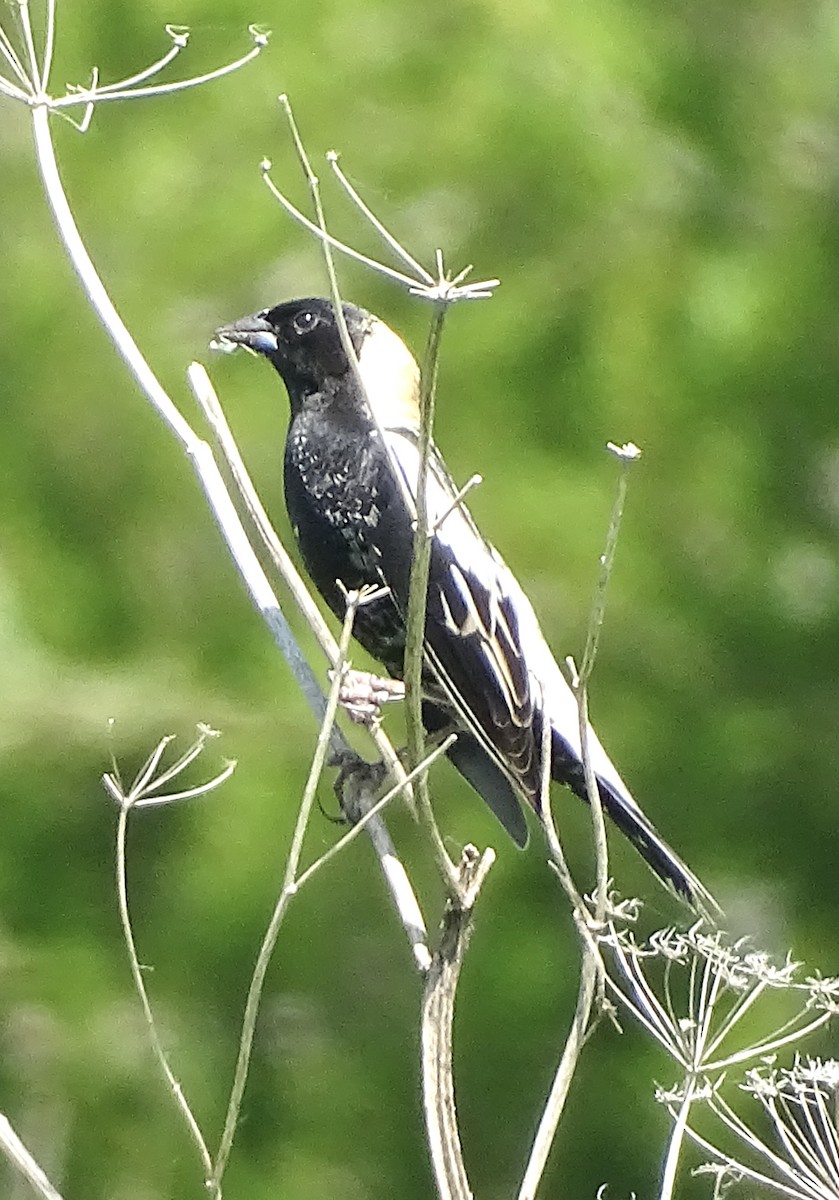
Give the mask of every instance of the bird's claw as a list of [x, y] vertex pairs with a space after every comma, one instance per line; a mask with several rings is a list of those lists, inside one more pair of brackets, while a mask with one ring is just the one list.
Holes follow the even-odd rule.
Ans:
[[367, 726], [379, 718], [382, 706], [389, 702], [404, 700], [405, 686], [403, 681], [378, 676], [369, 672], [350, 669], [345, 672], [339, 692], [339, 702], [353, 721]]

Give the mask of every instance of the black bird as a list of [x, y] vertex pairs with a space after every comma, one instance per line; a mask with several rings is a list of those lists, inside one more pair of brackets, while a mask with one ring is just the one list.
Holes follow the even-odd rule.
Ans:
[[[216, 330], [216, 346], [242, 345], [268, 359], [283, 379], [292, 410], [285, 450], [284, 482], [287, 511], [308, 573], [334, 614], [343, 619], [346, 590], [384, 584], [385, 595], [358, 610], [353, 634], [395, 679], [402, 677], [419, 455], [419, 368], [404, 342], [377, 317], [353, 305], [343, 304], [344, 319], [358, 360], [358, 375], [349, 364], [331, 301], [312, 297], [283, 303]], [[463, 503], [436, 446], [431, 449], [427, 494], [428, 525], [433, 531], [424, 647], [423, 718], [429, 734], [455, 729], [459, 735], [447, 756], [483, 798], [519, 847], [527, 844], [528, 831], [520, 800], [539, 812], [543, 723], [550, 722], [551, 776], [585, 799], [576, 701], [542, 634], [530, 602], [497, 552], [481, 535]], [[604, 808], [658, 876], [700, 913], [718, 907], [700, 881], [669, 847], [637, 805], [592, 730], [588, 745]]]

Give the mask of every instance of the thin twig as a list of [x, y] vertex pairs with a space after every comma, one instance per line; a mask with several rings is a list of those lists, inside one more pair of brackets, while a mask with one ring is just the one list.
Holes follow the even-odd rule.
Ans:
[[[26, 89], [31, 90], [31, 82], [12, 42], [5, 30], [0, 23], [0, 54], [6, 61], [13, 74]], [[4, 81], [12, 94], [16, 93], [15, 98], [26, 102], [27, 97], [25, 92], [20, 90], [8, 81]]]
[[434, 285], [435, 281], [433, 276], [416, 260], [386, 228], [362, 198], [347, 178], [339, 164], [339, 156], [337, 152], [332, 151], [327, 153], [327, 160], [340, 183], [360, 211], [392, 251], [399, 257], [422, 279], [429, 285]]
[[[278, 202], [291, 217], [320, 241], [324, 251], [335, 249], [372, 270], [403, 285], [410, 294], [419, 296], [436, 303], [444, 299], [448, 304], [456, 301], [490, 298], [499, 283], [498, 279], [486, 280], [460, 285], [464, 272], [459, 273], [454, 279], [443, 278], [435, 280], [421, 267], [421, 278], [414, 278], [390, 267], [362, 253], [331, 235], [323, 224], [312, 222], [283, 194], [270, 177], [269, 173], [272, 167], [270, 160], [264, 159], [261, 164], [264, 182]], [[283, 95], [278, 98], [286, 111], [287, 118], [291, 110], [287, 95]], [[309, 167], [307, 174], [310, 185], [313, 178], [317, 184], [317, 178]], [[426, 282], [426, 278], [432, 278], [432, 283]]]
[[[268, 33], [257, 26], [249, 26], [249, 32], [254, 43], [250, 51], [232, 62], [198, 75], [166, 84], [158, 84], [147, 87], [134, 87], [134, 82], [162, 69], [174, 56], [171, 51], [159, 62], [131, 79], [100, 88], [95, 85], [88, 88], [79, 85], [69, 95], [50, 100], [49, 107], [57, 112], [79, 105], [95, 105], [104, 102], [169, 95], [223, 78], [246, 65], [259, 55], [268, 43]], [[167, 32], [171, 31], [175, 27], [167, 26]]]
[[576, 1005], [571, 1025], [538, 1126], [518, 1194], [518, 1200], [533, 1200], [544, 1173], [583, 1047], [590, 1032], [590, 1021], [600, 967], [599, 955], [588, 927], [590, 915], [584, 901], [576, 888], [566, 863], [556, 831], [551, 808], [547, 806], [543, 811], [543, 821], [551, 855], [551, 862], [572, 902], [575, 921], [581, 940], [581, 965]]
[[46, 9], [46, 26], [44, 44], [42, 56], [42, 67], [39, 82], [41, 92], [47, 92], [52, 67], [55, 41], [56, 11], [56, 0], [47, 0]]
[[236, 1066], [223, 1130], [210, 1185], [218, 1193], [232, 1148], [247, 1079], [257, 1019], [265, 978], [288, 906], [298, 888], [298, 869], [304, 841], [320, 777], [326, 762], [330, 739], [330, 732], [338, 710], [343, 673], [359, 599], [358, 593], [352, 593], [348, 598], [347, 609], [339, 645], [340, 667], [336, 669], [309, 774], [297, 817], [285, 868], [282, 888], [261, 944], [246, 1000]]
[[[106, 775], [103, 780], [110, 794], [119, 801], [120, 807], [116, 839], [116, 855], [115, 870], [119, 913], [133, 981], [141, 1003], [153, 1052], [200, 1159], [205, 1180], [209, 1178], [212, 1171], [212, 1162], [202, 1133], [170, 1064], [156, 1025], [136, 947], [128, 898], [126, 859], [126, 846], [129, 815], [133, 808], [137, 797], [142, 795], [149, 783], [163, 752], [172, 739], [169, 737], [162, 739], [136, 778], [129, 793], [123, 792], [114, 776]], [[197, 745], [203, 746], [203, 739], [199, 738]]]
[[[268, 188], [287, 213], [305, 229], [319, 239], [323, 247], [338, 250], [345, 255], [371, 269], [390, 278], [408, 288], [412, 287], [415, 281], [411, 277], [384, 265], [358, 251], [334, 237], [308, 218], [288, 200], [271, 179], [268, 173], [272, 165], [270, 160], [263, 160], [262, 165], [263, 177]], [[287, 98], [280, 96], [281, 102]]]
[[467, 495], [476, 487], [483, 483], [483, 476], [475, 472], [455, 494], [447, 508], [435, 517], [435, 521], [428, 531], [429, 540], [434, 537], [451, 514], [462, 505]]
[[[814, 1200], [814, 1194], [810, 1189], [804, 1190], [800, 1188], [787, 1185], [743, 1163], [704, 1137], [688, 1124], [685, 1131], [695, 1144], [731, 1170], [736, 1177], [741, 1177], [798, 1200]], [[780, 1173], [790, 1176], [789, 1168], [780, 1156], [773, 1153], [762, 1143], [755, 1145], [757, 1140], [729, 1108], [728, 1119], [724, 1122], [734, 1132], [754, 1148], [758, 1149]], [[712, 1108], [717, 1115], [721, 1117], [721, 1105], [718, 1096]], [[671, 1107], [670, 1114], [675, 1121], [678, 1115]]]
[[619, 458], [620, 466], [617, 491], [610, 518], [604, 551], [600, 560], [600, 570], [588, 626], [586, 643], [578, 678], [573, 682], [578, 704], [580, 737], [586, 788], [590, 804], [596, 851], [595, 920], [601, 925], [605, 919], [608, 889], [608, 848], [602, 803], [589, 752], [588, 687], [596, 659], [605, 612], [606, 593], [613, 568], [621, 522], [625, 505], [629, 469], [640, 456], [640, 451], [632, 442], [620, 447], [610, 442], [607, 448]]
[[30, 79], [36, 83], [40, 78], [40, 71], [37, 51], [30, 18], [29, 4], [28, 0], [18, 0], [15, 6], [18, 15], [27, 58]]
[[549, 796], [551, 747], [549, 722], [545, 720], [543, 729], [541, 811], [552, 864], [572, 904], [575, 921], [581, 940], [581, 971], [574, 1017], [537, 1130], [519, 1193], [519, 1200], [532, 1200], [544, 1173], [582, 1049], [591, 1032], [591, 1015], [595, 1000], [604, 987], [605, 973], [599, 949], [590, 929], [602, 927], [606, 916], [608, 896], [608, 848], [601, 799], [591, 762], [588, 744], [589, 729], [587, 687], [595, 662], [600, 632], [604, 617], [606, 588], [612, 569], [618, 533], [626, 495], [627, 466], [641, 452], [624, 446], [620, 452], [610, 444], [610, 449], [619, 454], [622, 465], [617, 496], [611, 516], [597, 589], [589, 620], [582, 670], [579, 675], [573, 671], [572, 686], [577, 699], [582, 760], [591, 815], [596, 854], [596, 880], [594, 912], [590, 912], [573, 881], [556, 832]]

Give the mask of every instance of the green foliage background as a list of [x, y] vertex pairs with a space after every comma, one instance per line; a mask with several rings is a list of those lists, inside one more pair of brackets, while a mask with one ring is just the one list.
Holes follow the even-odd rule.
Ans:
[[[457, 478], [484, 473], [471, 508], [529, 590], [557, 653], [580, 652], [616, 475], [605, 441], [635, 439], [646, 453], [634, 473], [592, 699], [597, 728], [640, 800], [726, 906], [734, 931], [836, 971], [839, 439], [837, 424], [839, 231], [839, 8], [805, 0], [643, 1], [333, 0], [259, 7], [259, 0], [171, 4], [81, 0], [60, 5], [56, 82], [127, 76], [161, 53], [165, 20], [194, 27], [187, 63], [203, 69], [246, 48], [248, 21], [274, 28], [270, 50], [243, 74], [180, 98], [101, 107], [86, 137], [55, 123], [61, 167], [83, 234], [120, 310], [184, 412], [193, 416], [183, 370], [192, 357], [208, 362], [257, 480], [282, 529], [280, 466], [286, 406], [274, 376], [245, 356], [210, 362], [206, 346], [215, 325], [286, 297], [325, 291], [318, 249], [270, 201], [257, 167], [267, 154], [277, 182], [302, 203], [306, 196], [275, 97], [288, 91], [312, 154], [340, 149], [345, 169], [382, 218], [423, 259], [443, 245], [449, 262], [504, 281], [494, 300], [455, 310], [445, 333], [437, 437]], [[183, 811], [147, 814], [132, 828], [129, 871], [139, 946], [179, 1076], [211, 1138], [220, 1123], [247, 981], [273, 898], [315, 734], [308, 714], [234, 574], [187, 463], [139, 397], [80, 294], [40, 198], [25, 110], [0, 105], [0, 515], [0, 1104], [68, 1197], [117, 1200], [201, 1196], [200, 1174], [150, 1059], [118, 929], [112, 869], [115, 814], [97, 784], [112, 744], [129, 774], [160, 735], [211, 722], [241, 765], [224, 792]], [[272, 971], [228, 1192], [232, 1198], [429, 1196], [415, 1066], [419, 985], [367, 848], [359, 843], [295, 905]], [[468, 791], [443, 768], [433, 782], [446, 829], [499, 850], [466, 969], [457, 1028], [458, 1082], [466, 1152], [477, 1196], [512, 1194], [571, 1013], [577, 954], [565, 907], [537, 849], [517, 855]], [[672, 1074], [631, 1025], [623, 1038], [605, 1028], [586, 1052], [544, 1195], [653, 1195], [667, 1122], [650, 1094]], [[351, 265], [342, 288], [421, 347], [428, 315], [418, 303]], [[629, 849], [613, 840], [613, 870], [623, 891], [643, 894], [659, 923], [678, 915]], [[404, 814], [392, 822], [434, 919], [438, 902], [426, 850]], [[557, 796], [570, 853], [585, 880], [590, 869], [585, 812]], [[372, 250], [376, 243], [327, 183], [333, 230]], [[315, 820], [312, 853], [334, 840], [332, 824]], [[684, 1182], [684, 1197], [709, 1194], [700, 1180]]]

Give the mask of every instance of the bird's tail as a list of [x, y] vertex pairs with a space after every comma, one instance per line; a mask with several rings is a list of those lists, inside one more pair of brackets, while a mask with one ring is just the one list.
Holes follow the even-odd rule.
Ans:
[[711, 894], [681, 858], [677, 855], [660, 835], [652, 823], [637, 806], [627, 804], [624, 798], [602, 781], [598, 781], [603, 807], [611, 819], [633, 844], [657, 876], [693, 908], [696, 913], [715, 923], [722, 917], [722, 911]]
[[[655, 827], [634, 800], [603, 751], [592, 730], [591, 732], [593, 764], [603, 807], [611, 820], [632, 843], [656, 875], [699, 915], [716, 924], [723, 915], [720, 907], [699, 879], [659, 834]], [[567, 742], [553, 730], [553, 776], [567, 784], [579, 797], [588, 802], [588, 796], [581, 764], [577, 762], [570, 770]], [[601, 758], [606, 761], [608, 773], [598, 770]]]

